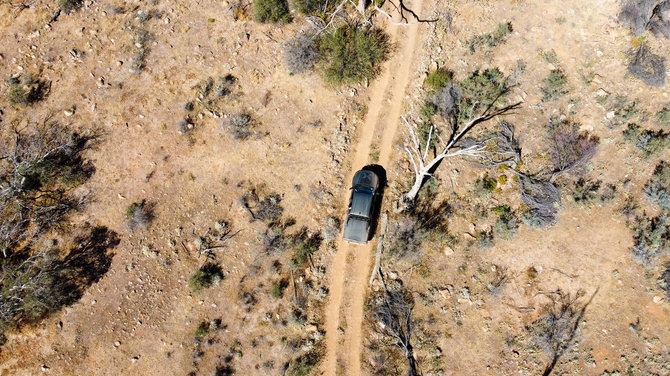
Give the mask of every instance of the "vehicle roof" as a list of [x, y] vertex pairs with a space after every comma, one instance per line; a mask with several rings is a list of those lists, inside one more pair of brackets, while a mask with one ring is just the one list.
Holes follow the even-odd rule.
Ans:
[[359, 243], [366, 243], [368, 239], [368, 221], [363, 218], [352, 215], [348, 215], [346, 221], [344, 225], [343, 239], [349, 241]]
[[370, 216], [372, 206], [373, 196], [373, 191], [365, 188], [355, 188], [351, 200], [351, 207], [349, 213], [367, 218]]
[[374, 172], [367, 170], [359, 170], [354, 176], [352, 184], [352, 187], [358, 187], [356, 186], [365, 187], [375, 191], [378, 189], [379, 180], [378, 176]]

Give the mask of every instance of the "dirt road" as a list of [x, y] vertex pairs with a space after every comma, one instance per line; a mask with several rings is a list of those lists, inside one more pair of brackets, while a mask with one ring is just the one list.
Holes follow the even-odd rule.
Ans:
[[[326, 375], [333, 376], [339, 374], [350, 376], [357, 376], [361, 374], [361, 367], [363, 307], [370, 269], [373, 243], [361, 246], [346, 243], [340, 238], [334, 258], [329, 269], [330, 285], [330, 297], [325, 310], [326, 346], [326, 355], [323, 367]], [[350, 183], [354, 172], [369, 163], [369, 156], [375, 130], [380, 127], [383, 132], [379, 148], [380, 154], [379, 165], [388, 166], [393, 145], [393, 140], [399, 126], [405, 91], [413, 71], [419, 25], [415, 24], [409, 27], [387, 26], [392, 41], [398, 46], [398, 52], [386, 63], [383, 73], [371, 86], [371, 96], [367, 114], [363, 127], [359, 136], [352, 167], [345, 181]], [[419, 0], [413, 3], [413, 10], [419, 14], [423, 2]], [[349, 193], [347, 190], [341, 199], [344, 205], [348, 205]], [[337, 328], [342, 328], [345, 332], [341, 335]]]

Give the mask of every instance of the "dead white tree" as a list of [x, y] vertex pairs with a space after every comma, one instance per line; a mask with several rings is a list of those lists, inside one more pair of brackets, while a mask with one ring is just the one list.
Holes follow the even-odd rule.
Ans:
[[[488, 140], [476, 140], [466, 137], [477, 125], [518, 107], [522, 102], [497, 108], [492, 104], [487, 107], [477, 116], [472, 116], [460, 127], [453, 121], [451, 136], [446, 142], [436, 132], [435, 126], [431, 125], [426, 141], [423, 145], [417, 134], [417, 125], [409, 122], [405, 116], [402, 117], [407, 129], [409, 141], [405, 148], [411, 162], [415, 176], [414, 184], [408, 192], [403, 195], [402, 202], [404, 208], [410, 207], [414, 202], [421, 188], [427, 179], [432, 175], [443, 159], [457, 156], [482, 157]], [[434, 141], [439, 152], [429, 159], [430, 143]], [[470, 112], [479, 104], [475, 103], [470, 110]]]

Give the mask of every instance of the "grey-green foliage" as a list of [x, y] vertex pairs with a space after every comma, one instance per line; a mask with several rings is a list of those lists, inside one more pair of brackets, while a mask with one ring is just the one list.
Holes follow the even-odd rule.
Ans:
[[667, 214], [662, 214], [652, 219], [645, 215], [637, 218], [633, 225], [633, 236], [634, 240], [633, 255], [634, 260], [648, 268], [652, 268], [655, 264], [658, 257], [667, 254], [670, 248], [670, 221]]
[[297, 74], [311, 72], [314, 68], [318, 55], [318, 47], [314, 36], [304, 34], [300, 34], [288, 40], [283, 47], [284, 62], [290, 74]]
[[656, 204], [666, 210], [670, 210], [670, 165], [663, 160], [655, 169], [651, 178], [644, 188], [644, 194], [651, 202]]
[[644, 129], [635, 124], [630, 124], [627, 129], [623, 131], [624, 139], [635, 144], [636, 147], [643, 152], [644, 156], [648, 157], [662, 153], [670, 146], [670, 134], [662, 130], [652, 131], [653, 130]]
[[504, 22], [497, 25], [496, 29], [490, 33], [475, 36], [465, 42], [465, 44], [470, 53], [475, 53], [479, 49], [485, 48], [485, 49], [490, 51], [497, 46], [504, 43], [507, 36], [513, 30], [511, 22]]

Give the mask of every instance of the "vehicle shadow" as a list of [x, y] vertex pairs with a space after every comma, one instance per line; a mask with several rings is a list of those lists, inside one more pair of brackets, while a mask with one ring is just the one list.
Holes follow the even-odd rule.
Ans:
[[387, 177], [386, 170], [380, 165], [376, 164], [367, 165], [361, 169], [366, 170], [374, 172], [378, 176], [379, 180], [379, 188], [377, 192], [378, 196], [376, 200], [372, 209], [371, 221], [370, 226], [371, 226], [371, 230], [368, 237], [368, 241], [372, 239], [376, 235], [383, 199], [384, 191], [387, 186]]

